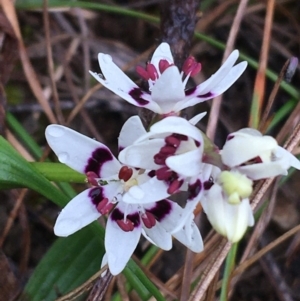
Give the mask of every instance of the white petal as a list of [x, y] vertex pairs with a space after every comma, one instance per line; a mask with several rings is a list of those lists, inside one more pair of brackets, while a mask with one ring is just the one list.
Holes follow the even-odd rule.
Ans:
[[[116, 94], [130, 103], [136, 106], [141, 107], [145, 107], [156, 112], [159, 112], [159, 106], [151, 100], [151, 95], [146, 92], [141, 90], [117, 65], [113, 62], [111, 56], [103, 53], [98, 53], [98, 59], [100, 67], [105, 79], [100, 76], [95, 72], [90, 72], [91, 75], [104, 86]], [[134, 97], [130, 95], [132, 91], [138, 91], [139, 97]]]
[[147, 133], [145, 129], [139, 116], [131, 116], [125, 123], [122, 128], [120, 132], [119, 139], [118, 138], [119, 149], [123, 149], [128, 146], [132, 144], [138, 138], [146, 134]]
[[160, 248], [164, 250], [170, 250], [172, 247], [172, 237], [170, 233], [169, 233], [161, 226], [159, 222], [158, 223], [157, 221], [155, 226], [151, 228], [143, 227], [144, 233], [143, 233], [146, 238], [152, 243], [153, 243]]
[[197, 141], [202, 142], [203, 139], [200, 130], [185, 119], [180, 117], [173, 116], [169, 116], [156, 123], [150, 128], [150, 132], [158, 134], [163, 133], [175, 133], [185, 135], [192, 138]]
[[174, 63], [172, 54], [168, 43], [163, 42], [158, 46], [153, 54], [151, 61], [151, 62], [156, 68], [158, 71], [159, 61], [163, 59], [164, 59], [168, 61], [170, 63]]
[[203, 112], [203, 113], [198, 114], [189, 120], [189, 122], [193, 125], [195, 125], [206, 116], [207, 112]]
[[222, 159], [223, 163], [228, 166], [231, 167], [237, 166], [248, 161], [257, 157], [268, 156], [271, 161], [271, 154], [277, 147], [277, 141], [273, 137], [269, 136], [255, 136], [242, 134], [238, 133], [233, 133], [233, 139], [227, 140], [223, 148], [220, 152]]
[[151, 94], [153, 100], [159, 105], [161, 109], [161, 113], [169, 113], [173, 111], [173, 108], [176, 103], [181, 100], [184, 99], [185, 95], [184, 91], [184, 87], [180, 73], [176, 66], [169, 66], [163, 73], [156, 81], [152, 89]]
[[103, 144], [85, 136], [73, 130], [63, 126], [53, 124], [48, 126], [46, 129], [45, 135], [48, 143], [57, 156], [60, 162], [65, 164], [81, 173], [85, 173], [88, 171], [93, 171], [101, 177], [109, 176], [118, 173], [121, 165], [108, 148]]
[[193, 220], [193, 215], [191, 215], [191, 217], [187, 220], [185, 225], [184, 228], [174, 233], [173, 234], [174, 237], [183, 244], [191, 250], [198, 253], [202, 251], [203, 251], [204, 247], [202, 238], [199, 230]]
[[278, 162], [270, 162], [268, 163], [262, 163], [254, 164], [250, 165], [240, 166], [236, 168], [239, 172], [245, 175], [249, 178], [253, 180], [257, 180], [264, 179], [277, 176], [280, 175], [287, 175], [287, 169]]
[[248, 226], [253, 226], [254, 222], [254, 220], [251, 208], [248, 199], [244, 199], [240, 204], [234, 205], [233, 205], [226, 203], [226, 213], [228, 221], [226, 225], [227, 229], [227, 238], [232, 242], [236, 242], [240, 240], [243, 236], [246, 231]]
[[107, 255], [108, 263], [110, 271], [113, 275], [119, 274], [125, 267], [130, 258], [134, 251], [139, 241], [141, 233], [141, 225], [133, 229], [135, 230], [128, 232], [124, 232], [113, 219], [109, 216], [106, 227], [105, 240], [105, 247]]
[[234, 50], [227, 59], [224, 63], [218, 70], [215, 74], [214, 74], [207, 80], [199, 85], [197, 89], [197, 95], [201, 94], [205, 94], [211, 91], [213, 87], [214, 87], [226, 77], [235, 63], [238, 58], [239, 54], [238, 50]]
[[179, 174], [183, 176], [190, 177], [194, 176], [200, 173], [201, 172], [202, 164], [201, 159], [202, 161], [202, 153], [201, 149], [197, 149], [187, 152], [183, 154], [172, 156], [166, 159], [166, 165], [171, 169]]
[[227, 235], [226, 222], [227, 224], [225, 209], [225, 202], [223, 199], [222, 192], [222, 188], [218, 184], [214, 184], [209, 190], [207, 193], [206, 197], [202, 198], [200, 202], [201, 202], [203, 209], [206, 214], [208, 219], [212, 225], [215, 230], [222, 235], [225, 236]]
[[[101, 263], [100, 269], [101, 269], [107, 264], [108, 264], [107, 256], [106, 252], [103, 256]], [[107, 274], [107, 270], [105, 270], [101, 275], [101, 277], [103, 277]]]
[[131, 204], [143, 204], [152, 203], [164, 199], [170, 195], [167, 191], [168, 187], [168, 185], [163, 181], [158, 180], [155, 176], [147, 181], [140, 185], [131, 187], [128, 192], [123, 195], [123, 202]]
[[124, 149], [119, 153], [119, 159], [123, 164], [128, 165], [139, 168], [150, 170], [154, 170], [159, 169], [160, 165], [155, 164], [153, 158], [155, 154], [159, 153], [161, 147], [165, 145], [164, 139], [155, 139], [153, 140], [146, 141], [142, 143], [135, 144]]
[[92, 189], [87, 189], [78, 195], [69, 202], [62, 210], [57, 219], [54, 227], [54, 231], [55, 235], [59, 236], [66, 237], [72, 234], [91, 223], [99, 218], [101, 214], [97, 210], [95, 206], [92, 202], [89, 194]]
[[293, 167], [299, 170], [300, 168], [300, 161], [292, 154], [282, 147], [278, 146], [278, 147], [275, 152], [275, 156], [279, 159], [283, 158], [285, 160], [286, 164], [286, 168]]

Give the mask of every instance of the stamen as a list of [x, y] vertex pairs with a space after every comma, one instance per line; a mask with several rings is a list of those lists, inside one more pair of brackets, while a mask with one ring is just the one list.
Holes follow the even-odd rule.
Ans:
[[124, 220], [123, 219], [121, 220], [116, 220], [116, 221], [118, 225], [123, 231], [128, 232], [133, 231], [134, 229], [134, 223], [128, 219]]
[[179, 191], [179, 190], [183, 183], [183, 180], [175, 179], [170, 185], [167, 191], [169, 194], [173, 194]]
[[158, 73], [154, 65], [150, 63], [148, 65], [147, 63], [146, 69], [148, 73], [149, 77], [152, 81], [155, 81], [158, 77]]
[[165, 142], [169, 145], [173, 146], [177, 148], [179, 146], [181, 141], [177, 137], [171, 136], [169, 136], [165, 138]]
[[164, 154], [171, 155], [175, 154], [176, 150], [177, 149], [173, 146], [169, 145], [165, 146], [164, 146], [160, 149], [160, 153]]
[[113, 203], [109, 202], [108, 198], [105, 198], [101, 200], [97, 206], [97, 211], [103, 215], [107, 214], [108, 213], [113, 209], [114, 205]]
[[156, 171], [156, 175], [158, 180], [167, 180], [171, 178], [173, 174], [173, 171], [171, 170], [166, 166], [165, 166], [157, 170]]
[[96, 173], [92, 171], [88, 171], [86, 174], [88, 183], [89, 183], [94, 186], [99, 186], [98, 180], [96, 180], [100, 178], [99, 177]]
[[168, 155], [161, 153], [159, 153], [155, 155], [154, 158], [154, 162], [159, 165], [164, 165], [167, 157], [168, 157]]
[[126, 182], [130, 179], [133, 174], [133, 170], [127, 166], [123, 166], [120, 170], [118, 176], [120, 180], [124, 180]]
[[201, 64], [196, 61], [194, 57], [191, 56], [187, 58], [183, 65], [182, 71], [187, 75], [192, 76], [194, 76], [201, 71]]
[[171, 65], [167, 60], [163, 59], [159, 61], [159, 70], [161, 74], [170, 66], [171, 66]]
[[145, 80], [149, 80], [149, 78], [150, 78], [148, 73], [144, 68], [140, 66], [136, 66], [136, 71], [140, 77], [141, 77]]
[[156, 225], [156, 220], [153, 214], [147, 211], [145, 213], [141, 215], [142, 220], [145, 226], [146, 227], [150, 229], [151, 228]]

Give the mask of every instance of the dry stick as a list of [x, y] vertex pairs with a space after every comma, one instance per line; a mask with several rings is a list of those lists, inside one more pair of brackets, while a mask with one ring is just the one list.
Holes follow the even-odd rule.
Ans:
[[18, 214], [20, 208], [23, 202], [25, 196], [28, 191], [28, 189], [22, 189], [19, 194], [13, 208], [10, 213], [5, 226], [3, 230], [2, 234], [0, 238], [0, 250], [3, 246], [3, 244], [16, 218]]
[[100, 277], [101, 277], [101, 274], [107, 270], [108, 276], [111, 275], [107, 269], [107, 265], [106, 265], [99, 271], [92, 276], [85, 282], [81, 285], [76, 288], [67, 294], [55, 300], [56, 301], [66, 301], [74, 299], [81, 295], [92, 287], [94, 282]]
[[214, 278], [216, 274], [219, 270], [223, 262], [231, 248], [232, 244], [224, 239], [220, 244], [220, 245], [216, 251], [217, 255], [215, 259], [211, 261], [211, 262], [207, 267], [205, 272], [203, 273], [201, 281], [198, 284], [188, 301], [197, 301], [202, 299], [206, 292], [211, 282]]
[[[248, 0], [241, 0], [231, 28], [223, 57], [222, 63], [224, 62], [232, 51], [236, 38], [240, 24], [244, 15], [245, 10], [248, 2]], [[215, 136], [217, 124], [219, 117], [220, 110], [222, 99], [222, 95], [220, 95], [213, 100], [211, 109], [208, 122], [207, 131], [206, 133], [209, 138], [213, 141]]]
[[37, 99], [40, 103], [47, 117], [51, 123], [57, 123], [56, 118], [53, 113], [49, 104], [43, 93], [41, 86], [37, 78], [37, 76], [32, 65], [30, 61], [22, 38], [14, 5], [12, 1], [8, 0], [1, 0], [2, 8], [7, 18], [11, 24], [14, 30], [16, 36], [18, 40], [19, 53], [25, 75], [27, 79], [33, 93]]
[[89, 90], [90, 77], [89, 70], [91, 69], [90, 66], [90, 54], [88, 40], [88, 29], [87, 25], [83, 16], [83, 10], [79, 8], [76, 8], [75, 11], [77, 15], [82, 38], [83, 62], [84, 78], [84, 93]]
[[278, 76], [271, 93], [269, 97], [268, 101], [259, 125], [259, 129], [261, 132], [265, 132], [265, 129], [267, 121], [268, 116], [274, 102], [276, 96], [280, 87], [280, 84], [283, 79], [285, 75], [290, 62], [290, 58], [289, 60], [287, 60], [280, 72], [279, 76]]
[[289, 238], [293, 235], [300, 231], [300, 225], [298, 225], [281, 236], [270, 243], [265, 247], [259, 251], [254, 255], [246, 260], [234, 270], [233, 275], [233, 276], [237, 275], [241, 273], [250, 266], [267, 253], [269, 252], [284, 241], [285, 240]]
[[183, 271], [182, 280], [182, 284], [180, 298], [179, 300], [183, 301], [187, 300], [189, 295], [190, 295], [190, 287], [193, 269], [194, 257], [194, 253], [189, 249], [187, 249], [186, 252], [185, 262]]
[[65, 124], [64, 119], [60, 106], [59, 97], [56, 84], [54, 67], [52, 49], [51, 45], [50, 30], [49, 18], [48, 7], [48, 0], [43, 0], [43, 15], [45, 34], [46, 43], [47, 59], [48, 69], [50, 77], [54, 105], [55, 111], [58, 121], [61, 124]]
[[[212, 279], [225, 258], [230, 249], [231, 245], [229, 242], [224, 246], [224, 244], [220, 246], [221, 249], [220, 254], [211, 266], [211, 270], [197, 286], [194, 293], [193, 293], [192, 297], [195, 296], [195, 299], [189, 299], [189, 301], [195, 300], [199, 300], [202, 298]], [[252, 200], [251, 205], [252, 210], [254, 211], [268, 189], [274, 180], [276, 178], [270, 178], [263, 181], [259, 189]], [[287, 142], [284, 147], [290, 152], [299, 144], [300, 140], [300, 123], [298, 123], [292, 134], [290, 138]], [[256, 253], [259, 254], [260, 252]]]
[[265, 86], [266, 76], [265, 76], [267, 65], [269, 48], [273, 17], [274, 12], [275, 0], [268, 0], [267, 4], [267, 8], [263, 35], [263, 39], [261, 52], [258, 70], [256, 75], [254, 87], [254, 97], [258, 99], [253, 101], [257, 106], [254, 116], [255, 120], [254, 121], [252, 115], [250, 116], [249, 125], [253, 127], [253, 124], [256, 128], [258, 126], [258, 122], [262, 108], [265, 91]]

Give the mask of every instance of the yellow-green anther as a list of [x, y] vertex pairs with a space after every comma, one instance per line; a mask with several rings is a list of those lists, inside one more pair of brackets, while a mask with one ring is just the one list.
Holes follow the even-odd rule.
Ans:
[[239, 204], [242, 199], [247, 198], [251, 195], [252, 191], [252, 180], [251, 180], [244, 175], [238, 172], [230, 171], [223, 171], [219, 176], [219, 181], [223, 188], [223, 191], [227, 194], [228, 198], [228, 202], [231, 204]]

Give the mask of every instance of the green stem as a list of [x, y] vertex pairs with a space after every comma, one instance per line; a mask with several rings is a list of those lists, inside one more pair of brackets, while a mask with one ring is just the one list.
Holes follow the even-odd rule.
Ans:
[[238, 246], [238, 243], [234, 243], [232, 246], [230, 251], [227, 256], [225, 264], [224, 277], [223, 277], [221, 290], [220, 301], [227, 301], [228, 291], [229, 284], [230, 280], [231, 273], [233, 269], [235, 264], [236, 254]]

